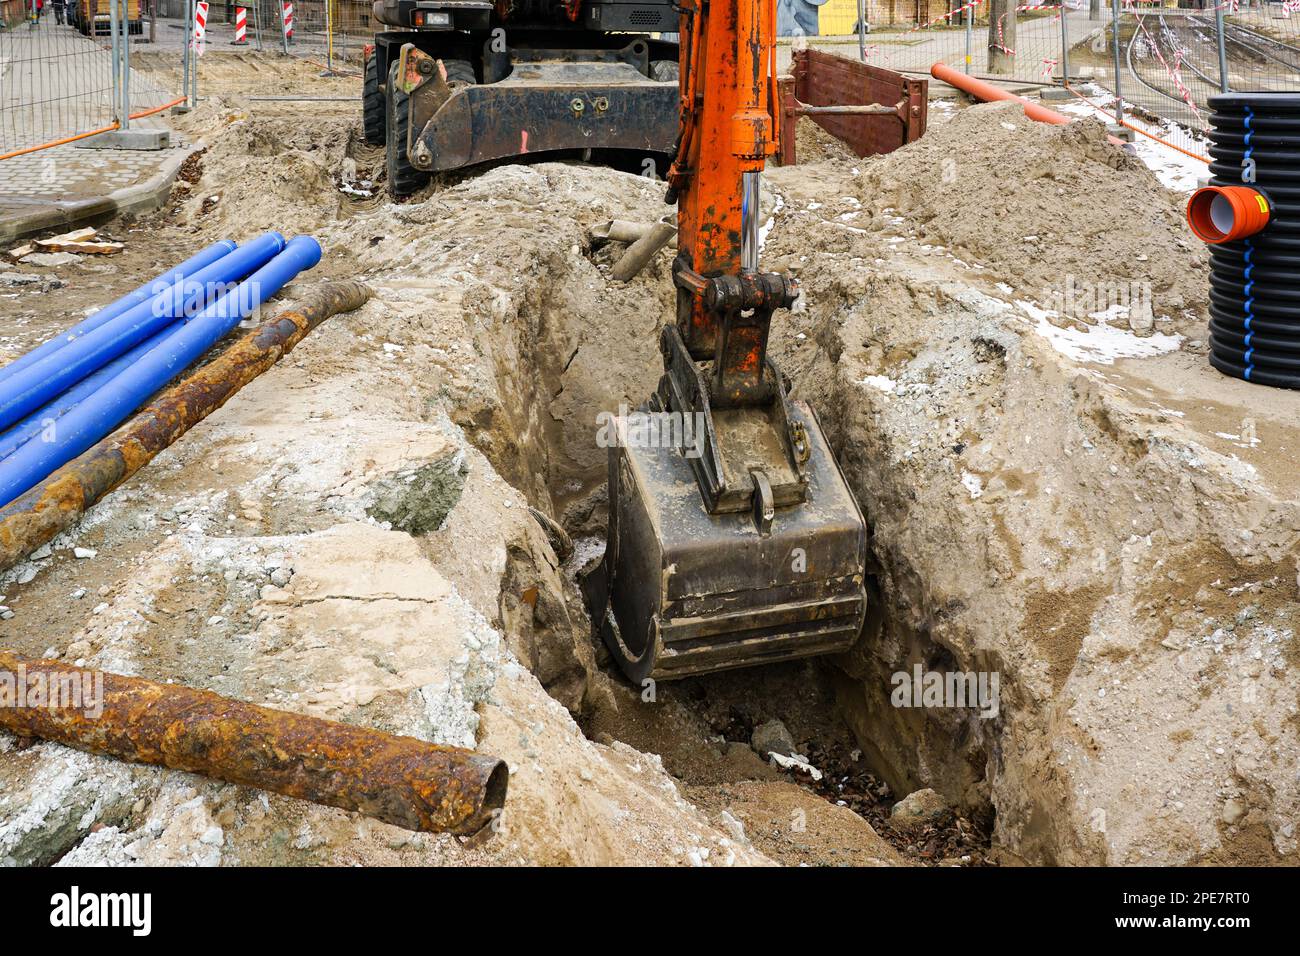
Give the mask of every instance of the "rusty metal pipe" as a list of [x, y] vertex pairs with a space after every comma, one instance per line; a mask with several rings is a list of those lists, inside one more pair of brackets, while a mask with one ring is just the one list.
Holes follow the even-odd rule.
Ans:
[[677, 236], [677, 228], [669, 216], [651, 225], [623, 254], [611, 269], [611, 277], [620, 282], [628, 282], [642, 271], [660, 250]]
[[901, 118], [900, 113], [901, 106], [887, 106], [882, 104], [813, 106], [796, 102], [795, 110], [798, 114], [811, 116], [820, 115], [890, 115]]
[[313, 329], [331, 315], [359, 308], [371, 295], [370, 289], [359, 282], [343, 281], [324, 285], [296, 311], [285, 311], [237, 341], [221, 355], [158, 396], [123, 426], [0, 510], [0, 571], [13, 565], [71, 525], [84, 512], [133, 475], [159, 453], [295, 347]]
[[[167, 767], [363, 814], [409, 830], [472, 835], [489, 826], [504, 805], [508, 784], [508, 766], [498, 758], [381, 731], [258, 706], [199, 689], [70, 666], [58, 661], [31, 659], [0, 650], [0, 726], [18, 735], [54, 741], [82, 750], [134, 762]], [[79, 695], [65, 690], [58, 700], [51, 691], [39, 702], [31, 698], [31, 688], [79, 688]]]

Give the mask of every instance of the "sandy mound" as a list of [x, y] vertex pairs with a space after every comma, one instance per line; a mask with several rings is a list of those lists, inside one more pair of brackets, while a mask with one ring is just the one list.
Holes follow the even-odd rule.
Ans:
[[[876, 215], [902, 217], [919, 241], [946, 245], [967, 262], [980, 263], [1019, 292], [1045, 300], [1053, 298], [1070, 276], [1082, 287], [1123, 290], [1135, 283], [1149, 283], [1155, 311], [1188, 326], [1197, 321], [1207, 302], [1206, 269], [1209, 254], [1188, 232], [1183, 215], [1184, 198], [1165, 189], [1139, 160], [1111, 146], [1102, 125], [1090, 119], [1062, 127], [1028, 121], [1017, 105], [991, 104], [961, 111], [949, 122], [933, 127], [917, 143], [866, 165], [852, 192]], [[1087, 307], [1071, 310], [1086, 317]]]
[[[767, 263], [800, 273], [810, 305], [778, 333], [787, 371], [817, 406], [871, 523], [883, 620], [840, 665], [843, 704], [867, 753], [897, 791], [931, 786], [976, 813], [981, 802], [996, 814], [996, 842], [1013, 857], [1035, 861], [1131, 863], [1295, 859], [1299, 743], [1294, 719], [1300, 488], [1295, 477], [1300, 395], [1244, 385], [1214, 373], [1191, 338], [1204, 336], [1203, 254], [1177, 224], [1178, 199], [1101, 140], [1098, 130], [1046, 128], [1008, 110], [974, 108], [915, 144], [881, 160], [776, 171], [769, 178], [785, 200], [769, 239]], [[1069, 275], [1127, 279], [1111, 261], [1115, 249], [1130, 263], [1145, 255], [1155, 292], [1155, 334], [1141, 338], [1119, 316], [1093, 316], [1080, 328], [1048, 312], [1040, 287], [1059, 288]], [[894, 676], [918, 666], [925, 672], [1000, 674], [999, 713], [982, 717], [971, 707], [896, 707], [889, 696]], [[1121, 220], [1072, 199], [1071, 187], [1099, 201], [1138, 204]], [[1035, 207], [1072, 226], [1048, 233]], [[1036, 255], [1017, 240], [1032, 233], [1043, 239]], [[943, 181], [948, 162], [959, 179]]]

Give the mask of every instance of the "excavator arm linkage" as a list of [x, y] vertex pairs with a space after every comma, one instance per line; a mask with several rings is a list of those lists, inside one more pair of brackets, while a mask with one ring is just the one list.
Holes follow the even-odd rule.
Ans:
[[[846, 650], [856, 640], [865, 617], [866, 524], [810, 407], [788, 397], [788, 385], [767, 351], [772, 314], [795, 304], [800, 292], [794, 278], [758, 270], [761, 174], [778, 141], [776, 100], [775, 0], [683, 0], [680, 16], [680, 121], [676, 154], [668, 172], [668, 200], [678, 204], [678, 255], [672, 267], [677, 296], [676, 321], [661, 334], [664, 373], [655, 393], [636, 414], [657, 420], [653, 429], [628, 428], [609, 456], [609, 526], [605, 559], [584, 584], [594, 621], [622, 670], [631, 680], [667, 679]], [[672, 437], [671, 441], [633, 441], [636, 434]]]

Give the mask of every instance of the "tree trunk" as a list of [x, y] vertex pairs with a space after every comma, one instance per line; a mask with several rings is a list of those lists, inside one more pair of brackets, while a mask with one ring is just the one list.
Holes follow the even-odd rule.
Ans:
[[991, 0], [989, 5], [988, 70], [991, 74], [1009, 74], [1014, 72], [1015, 56], [1012, 52], [1015, 48], [1016, 22], [1016, 0]]

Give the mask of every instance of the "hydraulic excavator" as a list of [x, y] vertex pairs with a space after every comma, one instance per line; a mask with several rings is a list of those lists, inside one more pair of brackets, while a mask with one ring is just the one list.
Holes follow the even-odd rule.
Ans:
[[373, 0], [373, 15], [382, 28], [366, 48], [362, 96], [364, 137], [369, 144], [385, 147], [387, 189], [394, 200], [413, 194], [437, 173], [526, 156], [574, 154], [657, 163], [671, 152], [677, 123], [676, 87], [678, 51], [676, 43], [641, 32], [673, 29], [673, 0]]
[[[789, 384], [767, 351], [773, 312], [793, 306], [800, 295], [795, 278], [759, 270], [760, 176], [778, 141], [774, 0], [679, 0], [679, 126], [665, 201], [678, 204], [678, 254], [671, 268], [677, 296], [676, 321], [663, 329], [660, 342], [664, 370], [655, 392], [634, 415], [670, 417], [669, 427], [645, 429], [646, 434], [673, 436], [669, 443], [622, 440], [610, 448], [608, 464], [609, 520], [605, 559], [582, 583], [595, 625], [623, 672], [637, 684], [842, 651], [854, 643], [865, 619], [866, 524], [811, 407], [789, 396]], [[672, 427], [671, 421], [698, 422], [699, 428]]]

